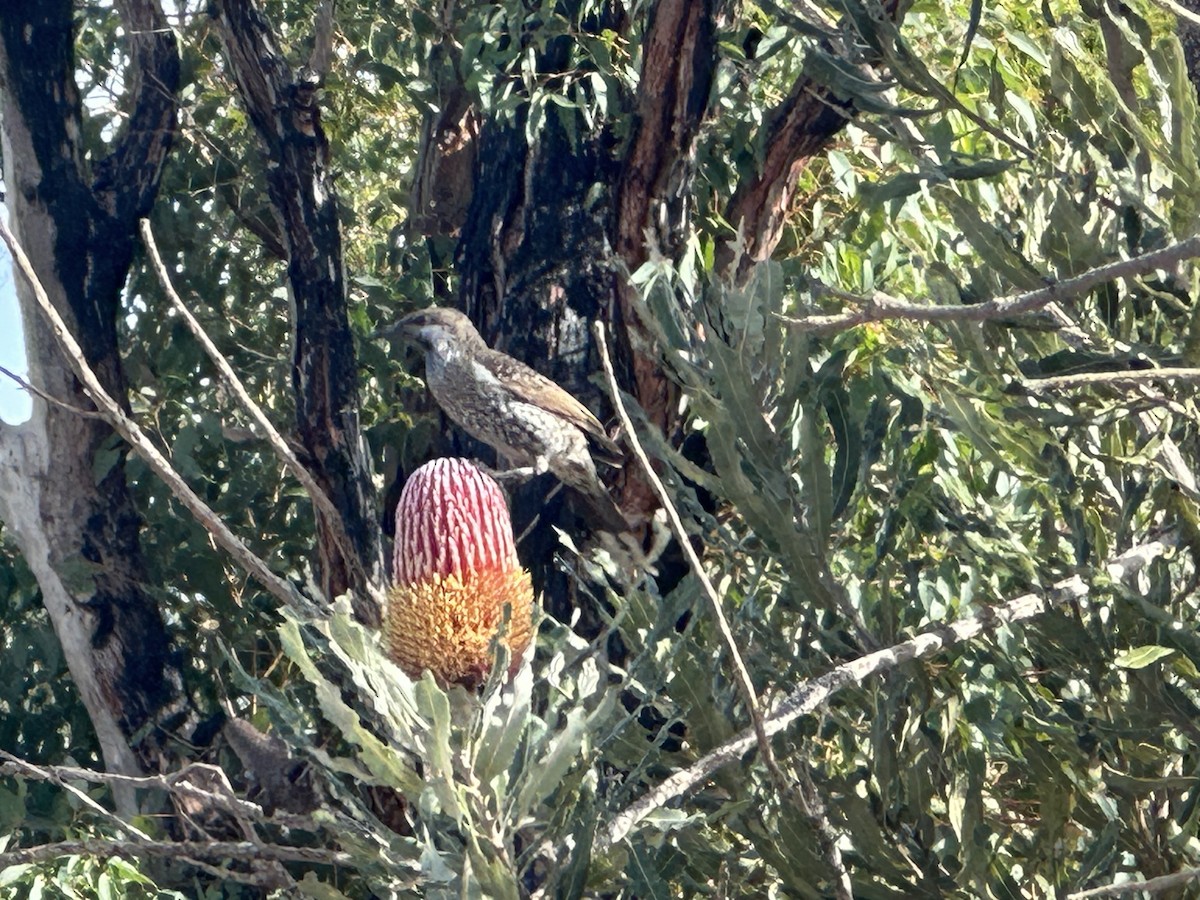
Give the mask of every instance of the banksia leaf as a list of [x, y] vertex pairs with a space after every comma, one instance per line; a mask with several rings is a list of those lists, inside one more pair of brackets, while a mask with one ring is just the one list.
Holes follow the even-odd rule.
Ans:
[[394, 553], [394, 580], [385, 627], [390, 656], [414, 678], [428, 668], [445, 683], [479, 684], [494, 663], [489, 645], [505, 623], [505, 608], [511, 610], [502, 640], [516, 662], [528, 647], [532, 632], [532, 586], [529, 573], [519, 565], [508, 507], [498, 484], [465, 459], [448, 458], [431, 461], [414, 472], [405, 485], [397, 508]]

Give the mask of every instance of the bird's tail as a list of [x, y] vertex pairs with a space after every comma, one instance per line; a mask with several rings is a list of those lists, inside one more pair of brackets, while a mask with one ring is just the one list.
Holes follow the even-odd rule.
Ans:
[[586, 500], [588, 512], [596, 517], [596, 525], [601, 529], [617, 535], [631, 530], [631, 523], [612, 498], [608, 490], [599, 479], [594, 467], [567, 463], [558, 467], [556, 473], [560, 479]]

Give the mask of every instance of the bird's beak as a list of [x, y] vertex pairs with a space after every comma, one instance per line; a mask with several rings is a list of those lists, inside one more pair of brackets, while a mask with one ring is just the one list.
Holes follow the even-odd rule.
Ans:
[[414, 313], [400, 319], [392, 324], [376, 330], [367, 336], [372, 339], [385, 338], [392, 340], [414, 341], [418, 336], [420, 327], [424, 324], [420, 319], [420, 313]]

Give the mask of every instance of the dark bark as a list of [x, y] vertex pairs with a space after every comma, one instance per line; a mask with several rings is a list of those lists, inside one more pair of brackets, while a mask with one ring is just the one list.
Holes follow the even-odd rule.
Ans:
[[[457, 254], [466, 308], [496, 345], [525, 360], [546, 361], [540, 367], [595, 410], [607, 412], [605, 394], [592, 380], [599, 367], [588, 326], [596, 318], [613, 325], [619, 376], [655, 425], [669, 435], [675, 432], [678, 391], [661, 370], [648, 332], [634, 316], [631, 289], [622, 271], [636, 271], [653, 248], [671, 257], [679, 252], [689, 233], [694, 144], [708, 109], [716, 63], [717, 0], [694, 3], [664, 0], [652, 12], [643, 51], [643, 74], [637, 97], [623, 99], [636, 110], [630, 136], [622, 146], [608, 131], [580, 136], [573, 145], [553, 114], [549, 114], [539, 143], [531, 149], [526, 143], [523, 120], [507, 127], [488, 125], [481, 144], [474, 200]], [[627, 467], [618, 484], [622, 507], [636, 515], [650, 515], [657, 503], [633, 467]], [[566, 62], [562, 47], [552, 42], [538, 62], [543, 73], [558, 73]], [[613, 19], [592, 25], [618, 30], [626, 23]], [[620, 267], [608, 261], [614, 247]]]
[[[679, 441], [679, 390], [662, 371], [649, 330], [637, 318], [635, 296], [625, 274], [636, 270], [655, 251], [677, 259], [691, 231], [695, 147], [710, 107], [719, 52], [716, 38], [725, 6], [718, 0], [661, 0], [650, 10], [642, 48], [641, 80], [635, 97], [609, 97], [615, 119], [633, 120], [627, 136], [577, 127], [573, 141], [558, 121], [559, 109], [549, 111], [538, 141], [529, 145], [522, 116], [505, 124], [485, 122], [480, 138], [471, 206], [464, 223], [457, 255], [462, 304], [492, 345], [535, 365], [601, 414], [608, 414], [605, 393], [596, 386], [597, 361], [587, 325], [598, 318], [613, 325], [618, 378], [668, 440]], [[736, 187], [725, 209], [726, 219], [745, 234], [745, 252], [736, 274], [744, 276], [755, 262], [769, 258], [780, 243], [799, 173], [855, 115], [854, 105], [803, 74], [767, 119], [759, 170]], [[626, 513], [648, 515], [658, 504], [632, 465], [616, 487]], [[553, 39], [538, 56], [539, 74], [549, 80], [568, 69], [562, 39]], [[555, 511], [541, 508], [545, 485], [527, 494], [518, 493], [515, 509], [520, 527], [536, 512], [553, 519]], [[536, 532], [523, 547], [533, 559], [551, 550], [551, 538], [542, 546]], [[627, 35], [627, 21], [614, 19], [600, 26]], [[718, 248], [724, 268], [734, 262], [730, 247]], [[888, 0], [883, 9], [895, 18], [901, 3]]]
[[[594, 135], [580, 125], [573, 141], [551, 104], [538, 140], [531, 145], [526, 138], [524, 112], [508, 123], [487, 122], [481, 132], [472, 203], [463, 227], [456, 256], [462, 305], [490, 345], [530, 364], [560, 384], [604, 419], [611, 414], [604, 389], [592, 377], [601, 370], [589, 326], [595, 320], [612, 322], [617, 280], [610, 259], [615, 190], [620, 171], [615, 138], [606, 130]], [[514, 491], [512, 507], [518, 533], [536, 517], [540, 525], [522, 542], [522, 557], [532, 561], [536, 586], [545, 592], [551, 613], [569, 620], [576, 585], [551, 562], [559, 541], [551, 526], [558, 524], [578, 533], [586, 530], [584, 509], [564, 490], [547, 503], [555, 482], [549, 475]], [[569, 65], [568, 38], [555, 38], [538, 57], [539, 71], [551, 78]], [[584, 24], [597, 31], [622, 27], [616, 11]], [[467, 453], [489, 459], [487, 451], [468, 446]]]
[[[175, 132], [179, 59], [174, 37], [157, 3], [135, 0], [119, 3], [132, 63], [126, 73], [128, 119], [111, 155], [96, 164], [90, 178], [78, 136], [82, 132], [80, 102], [75, 82], [73, 8], [70, 0], [9, 2], [0, 18], [0, 89], [3, 99], [7, 199], [14, 228], [58, 309], [81, 345], [88, 363], [109, 393], [127, 403], [116, 328], [121, 292], [133, 257], [138, 219], [149, 212]], [[76, 680], [96, 681], [96, 696], [80, 685], [111, 768], [129, 769], [130, 759], [113, 765], [121, 753], [97, 718], [112, 714], [126, 738], [142, 730], [179, 698], [179, 676], [169, 660], [167, 635], [161, 613], [148, 591], [138, 537], [141, 522], [126, 482], [123, 449], [108, 424], [53, 405], [37, 404], [27, 434], [52, 452], [46, 463], [53, 474], [39, 486], [40, 522], [9, 522], [25, 554], [49, 551], [46, 569], [37, 569], [44, 595], [69, 595], [68, 605], [50, 610]], [[94, 408], [43, 320], [23, 303], [31, 381], [47, 394], [77, 408]], [[90, 632], [90, 649], [79, 646], [75, 630], [82, 615]], [[25, 456], [31, 478], [40, 461]], [[60, 573], [58, 585], [50, 585], [51, 573]]]
[[351, 549], [346, 554], [336, 537], [337, 523], [320, 522], [318, 541], [322, 587], [330, 598], [351, 590], [359, 619], [376, 626], [381, 612], [371, 597], [384, 582], [384, 559], [369, 457], [358, 419], [357, 359], [348, 320], [337, 196], [329, 163], [329, 147], [320, 122], [317, 76], [305, 68], [294, 75], [277, 49], [270, 24], [253, 3], [218, 1], [212, 7], [238, 91], [268, 156], [265, 174], [269, 195], [286, 242], [289, 280], [295, 307], [292, 382], [296, 400], [298, 433], [307, 455], [306, 462], [340, 514]]
[[[480, 159], [473, 204], [460, 242], [457, 259], [464, 309], [475, 320], [490, 345], [528, 363], [552, 378], [603, 418], [610, 413], [605, 393], [590, 377], [600, 369], [589, 328], [592, 320], [610, 321], [615, 282], [605, 254], [612, 197], [608, 185], [615, 183], [617, 168], [604, 138], [585, 140], [573, 148], [563, 128], [551, 116], [537, 145], [528, 146], [522, 122], [485, 129], [481, 140]], [[550, 612], [566, 621], [571, 617], [575, 584], [551, 563], [559, 541], [551, 526], [556, 524], [581, 531], [573, 500], [565, 489], [548, 503], [546, 498], [556, 483], [549, 475], [514, 490], [511, 505], [518, 534], [537, 517], [539, 525], [522, 544], [522, 557], [532, 561], [536, 586], [545, 592]], [[492, 458], [486, 449], [467, 445], [466, 455]], [[592, 207], [581, 198], [594, 187], [600, 195]]]

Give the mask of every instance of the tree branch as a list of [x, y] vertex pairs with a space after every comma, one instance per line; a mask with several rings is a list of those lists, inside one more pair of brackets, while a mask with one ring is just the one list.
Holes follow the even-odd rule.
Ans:
[[[723, 218], [733, 227], [735, 234], [719, 251], [719, 267], [724, 271], [736, 266], [734, 274], [740, 281], [755, 263], [769, 259], [781, 240], [793, 192], [807, 163], [857, 114], [853, 99], [837, 96], [832, 89], [813, 76], [811, 66], [806, 65], [786, 97], [765, 119], [761, 164], [757, 174], [740, 182], [726, 206]], [[878, 4], [880, 14], [895, 19], [901, 4], [896, 0], [881, 0]]]
[[[355, 866], [356, 859], [353, 853], [251, 842], [207, 841], [158, 841], [93, 839], [56, 842], [0, 853], [0, 870], [12, 866], [41, 862], [65, 856], [179, 858], [194, 860], [234, 860], [252, 865], [263, 860], [275, 862], [299, 862], [322, 865]], [[228, 878], [239, 878], [238, 872], [222, 869], [220, 874]]]
[[1119, 896], [1142, 892], [1154, 894], [1186, 886], [1192, 882], [1200, 879], [1200, 868], [1194, 868], [1142, 881], [1132, 881], [1095, 888], [1067, 895], [1067, 900], [1091, 900], [1091, 898]]
[[175, 36], [157, 0], [119, 0], [116, 4], [127, 32], [130, 51], [128, 118], [112, 154], [95, 167], [93, 188], [99, 201], [114, 220], [113, 224], [127, 239], [136, 220], [150, 210], [157, 194], [163, 167], [176, 133], [178, 104], [176, 96], [180, 74], [180, 59]]
[[1150, 369], [1113, 372], [1096, 372], [1026, 379], [1022, 383], [1027, 389], [1039, 391], [1067, 389], [1100, 385], [1140, 384], [1165, 380], [1200, 381], [1200, 368], [1186, 368], [1165, 367]]
[[49, 781], [71, 794], [85, 807], [97, 813], [103, 818], [113, 821], [117, 826], [140, 840], [152, 840], [147, 834], [104, 807], [83, 791], [68, 782], [58, 773], [48, 772], [0, 749], [0, 759], [9, 761], [0, 765], [0, 775], [9, 772], [38, 780]]
[[84, 418], [105, 419], [102, 414], [93, 409], [86, 409], [67, 403], [36, 387], [5, 367], [0, 367], [0, 373], [14, 382], [24, 390], [38, 397], [47, 403]]
[[1139, 276], [1160, 269], [1169, 269], [1186, 260], [1200, 257], [1200, 236], [1194, 236], [1164, 248], [1135, 257], [1100, 266], [1076, 276], [1010, 297], [990, 300], [981, 303], [934, 306], [915, 304], [878, 292], [865, 299], [832, 288], [822, 288], [823, 293], [864, 304], [857, 312], [797, 317], [779, 316], [782, 321], [796, 329], [817, 334], [831, 334], [866, 323], [900, 319], [927, 322], [980, 322], [1035, 311], [1055, 302], [1073, 299], [1115, 279]]
[[307, 468], [298, 459], [262, 409], [250, 396], [230, 364], [215, 345], [174, 288], [155, 242], [149, 221], [144, 219], [140, 223], [141, 233], [153, 268], [172, 306], [176, 310], [215, 366], [226, 384], [242, 406], [259, 426], [278, 457], [305, 489], [346, 559], [357, 568], [360, 582], [370, 593], [372, 601], [381, 609], [386, 605], [386, 599], [380, 585], [375, 584], [364, 568], [348, 536], [341, 514]]
[[[656, 204], [677, 202], [690, 183], [689, 177], [669, 185], [673, 172], [678, 179], [680, 163], [691, 164], [696, 136], [708, 108], [716, 62], [716, 4], [711, 0], [663, 0], [654, 5], [643, 47], [643, 59], [637, 97], [637, 115], [618, 190], [616, 250], [631, 272], [636, 270], [647, 257], [647, 231], [656, 231], [652, 211]], [[673, 234], [669, 237], [676, 243], [687, 235]]]
[[[686, 219], [695, 164], [695, 142], [709, 107], [717, 61], [718, 4], [710, 0], [663, 0], [653, 5], [642, 46], [642, 62], [636, 100], [637, 111], [617, 187], [614, 247], [629, 273], [637, 270], [654, 251], [674, 256], [689, 235], [678, 224]], [[674, 429], [680, 389], [665, 374], [653, 346], [650, 330], [639, 319], [636, 288], [626, 279], [617, 280], [617, 311], [611, 322], [619, 365], [632, 377], [632, 392], [649, 421], [668, 434]], [[653, 491], [637, 476], [623, 478], [621, 504], [636, 515], [648, 517], [654, 510]]]
[[0, 237], [8, 248], [17, 267], [32, 289], [37, 303], [56, 338], [92, 400], [112, 426], [146, 462], [197, 520], [232, 557], [276, 598], [299, 610], [309, 611], [311, 605], [290, 585], [274, 574], [260, 558], [256, 556], [192, 490], [114, 398], [106, 391], [87, 362], [83, 352], [52, 303], [25, 252], [15, 239], [6, 222], [0, 219]]
[[[1088, 595], [1090, 589], [1078, 574], [1052, 586], [1045, 594], [1029, 593], [999, 606], [988, 607], [975, 616], [935, 628], [897, 645], [870, 653], [837, 667], [821, 676], [801, 682], [767, 717], [764, 724], [768, 736], [780, 733], [798, 718], [816, 711], [844, 688], [861, 683], [869, 676], [893, 669], [906, 662], [927, 657], [988, 631], [1036, 617], [1049, 609]], [[605, 832], [596, 842], [596, 853], [603, 853], [625, 838], [636, 825], [649, 814], [708, 778], [718, 770], [738, 759], [757, 743], [756, 733], [743, 732], [719, 746], [687, 768], [673, 775], [614, 817]], [[1168, 549], [1168, 540], [1140, 545], [1108, 563], [1106, 567], [1109, 576], [1116, 582], [1136, 573]]]
[[317, 540], [322, 587], [329, 598], [350, 591], [356, 617], [367, 625], [379, 626], [383, 608], [374, 600], [385, 580], [382, 532], [378, 519], [371, 463], [359, 421], [357, 357], [348, 318], [337, 193], [330, 164], [329, 145], [321, 125], [317, 74], [306, 66], [293, 76], [277, 47], [271, 25], [251, 0], [213, 0], [211, 7], [243, 104], [268, 155], [265, 178], [271, 202], [286, 241], [289, 283], [295, 304], [292, 379], [298, 433], [314, 475], [338, 510], [345, 530], [356, 552], [347, 558], [324, 515], [319, 515]]
[[[200, 799], [213, 808], [218, 808], [238, 817], [243, 817], [255, 822], [272, 824], [315, 832], [320, 831], [324, 826], [306, 816], [277, 812], [269, 816], [261, 806], [230, 793], [216, 793], [201, 787], [188, 779], [193, 772], [218, 768], [200, 763], [192, 763], [175, 772], [154, 775], [134, 776], [63, 765], [53, 766], [36, 765], [0, 749], [0, 776], [16, 776], [53, 783], [69, 789], [65, 781], [72, 780], [111, 786], [121, 785], [140, 790], [157, 790], [172, 794]], [[121, 828], [132, 827], [121, 821]], [[149, 838], [135, 831], [139, 837]]]

